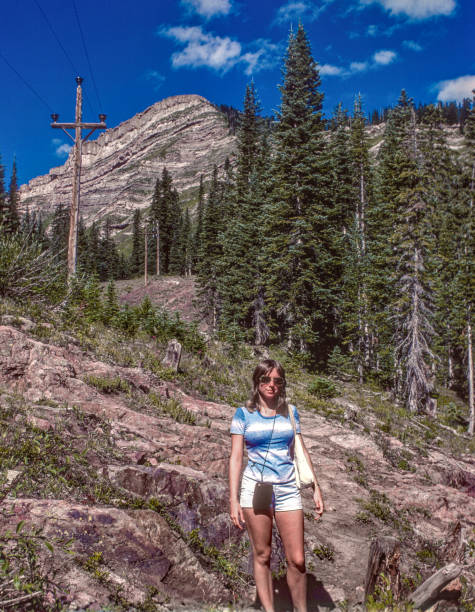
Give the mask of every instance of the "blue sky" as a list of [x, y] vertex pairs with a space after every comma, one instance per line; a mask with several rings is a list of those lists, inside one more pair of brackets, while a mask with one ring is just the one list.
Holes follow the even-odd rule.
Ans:
[[134, 4], [121, 0], [23, 0], [4, 4], [0, 26], [0, 152], [8, 177], [15, 154], [21, 183], [65, 162], [70, 142], [63, 133], [50, 127], [50, 112], [60, 113], [60, 121], [74, 120], [75, 76], [81, 74], [85, 98], [83, 120], [96, 122], [99, 111], [107, 114], [107, 125], [112, 128], [161, 99], [178, 94], [198, 93], [211, 101], [241, 107], [246, 84], [253, 77], [265, 115], [278, 108], [282, 60], [291, 26], [302, 20], [310, 41], [313, 55], [320, 66], [325, 113], [329, 117], [339, 100], [350, 110], [356, 93], [362, 94], [366, 112], [394, 104], [402, 88], [418, 103], [468, 98], [475, 87], [475, 57], [472, 40], [475, 12], [473, 0], [138, 0]]

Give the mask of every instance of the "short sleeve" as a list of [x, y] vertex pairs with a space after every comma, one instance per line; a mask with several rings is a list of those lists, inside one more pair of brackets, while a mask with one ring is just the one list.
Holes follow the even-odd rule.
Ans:
[[243, 410], [240, 406], [236, 411], [233, 417], [231, 424], [230, 430], [230, 434], [244, 435], [245, 429], [245, 424], [246, 422], [245, 415]]
[[293, 410], [295, 420], [296, 432], [298, 434], [302, 433], [301, 432], [299, 415], [296, 407], [292, 405], [288, 407]]

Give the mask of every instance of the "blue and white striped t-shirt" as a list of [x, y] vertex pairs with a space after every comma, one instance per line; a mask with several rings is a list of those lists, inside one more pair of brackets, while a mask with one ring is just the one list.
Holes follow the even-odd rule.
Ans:
[[[294, 433], [290, 418], [279, 414], [275, 417], [264, 417], [257, 409], [251, 412], [246, 408], [240, 407], [236, 410], [231, 424], [230, 433], [244, 435], [248, 456], [248, 463], [243, 474], [254, 480], [269, 482], [273, 484], [290, 482], [295, 479], [293, 460], [293, 451]], [[300, 433], [300, 424], [297, 409], [293, 406], [289, 406], [294, 412], [297, 433]]]

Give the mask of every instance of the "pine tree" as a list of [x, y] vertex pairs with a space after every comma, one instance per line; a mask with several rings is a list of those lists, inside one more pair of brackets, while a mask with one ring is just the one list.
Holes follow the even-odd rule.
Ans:
[[460, 246], [460, 267], [457, 288], [459, 294], [462, 298], [461, 316], [464, 320], [466, 364], [469, 407], [469, 418], [468, 433], [473, 436], [475, 425], [475, 403], [473, 349], [473, 329], [472, 325], [473, 307], [475, 300], [474, 266], [475, 258], [474, 204], [475, 192], [475, 89], [471, 110], [464, 127], [465, 140], [468, 152], [468, 161], [466, 175], [466, 191], [462, 231]]
[[[365, 132], [365, 122], [360, 95], [355, 101], [348, 137], [346, 138], [345, 117], [336, 122], [336, 130], [345, 133], [334, 139], [333, 157], [336, 162], [336, 179], [337, 219], [341, 228], [339, 239], [339, 250], [343, 268], [341, 293], [340, 330], [342, 346], [348, 351], [361, 383], [370, 370], [371, 364], [371, 338], [369, 316], [367, 277], [367, 240], [366, 217], [372, 190], [371, 168], [367, 138]], [[340, 361], [343, 363], [345, 356], [341, 348], [337, 347]], [[342, 182], [346, 183], [345, 189], [341, 186]]]
[[423, 148], [416, 126], [416, 117], [412, 102], [403, 91], [397, 105], [390, 115], [386, 131], [379, 172], [378, 206], [373, 209], [372, 228], [373, 233], [372, 254], [372, 264], [375, 268], [371, 279], [373, 286], [372, 298], [375, 302], [374, 286], [381, 292], [377, 300], [376, 309], [383, 314], [376, 322], [380, 344], [377, 351], [385, 351], [392, 361], [389, 366], [392, 371], [394, 390], [404, 401], [410, 412], [431, 411], [430, 395], [433, 385], [429, 362], [433, 359], [431, 344], [433, 333], [433, 293], [430, 281], [430, 264], [434, 246], [433, 235], [433, 204]]
[[114, 281], [110, 280], [107, 286], [105, 299], [103, 307], [102, 316], [103, 322], [107, 324], [113, 324], [117, 318], [120, 310], [118, 302], [117, 294]]
[[275, 146], [272, 175], [273, 187], [265, 218], [266, 297], [274, 331], [278, 338], [285, 341], [289, 350], [324, 362], [333, 343], [334, 323], [334, 284], [338, 281], [332, 249], [335, 228], [328, 222], [331, 197], [327, 166], [328, 158], [323, 137], [324, 123], [322, 116], [323, 94], [319, 92], [320, 79], [303, 26], [299, 24], [298, 33], [290, 35], [284, 69], [284, 83], [281, 88], [282, 101], [274, 134]]
[[53, 251], [60, 256], [60, 259], [67, 260], [67, 253], [69, 234], [69, 212], [61, 202], [56, 206], [51, 224], [50, 239]]
[[192, 272], [193, 261], [194, 251], [194, 237], [192, 231], [191, 221], [189, 212], [188, 207], [185, 211], [183, 225], [183, 236], [182, 240], [184, 257], [183, 256], [184, 264], [184, 272], [185, 276], [191, 276]]
[[206, 314], [212, 331], [216, 331], [218, 323], [220, 308], [220, 300], [218, 292], [218, 267], [222, 251], [219, 238], [222, 227], [220, 213], [220, 189], [217, 166], [215, 165], [213, 171], [212, 179], [203, 217], [203, 225], [199, 249], [199, 262], [197, 271], [198, 297], [202, 310]]
[[[238, 150], [236, 176], [233, 190], [230, 185], [225, 193], [232, 194], [232, 209], [227, 204], [227, 197], [223, 198], [224, 231], [221, 236], [222, 256], [219, 265], [218, 291], [221, 299], [221, 328], [224, 334], [234, 338], [238, 335], [260, 343], [266, 340], [265, 324], [263, 320], [263, 305], [259, 299], [260, 277], [259, 273], [262, 245], [262, 236], [255, 228], [261, 228], [263, 199], [259, 189], [266, 161], [260, 149], [260, 133], [258, 121], [259, 104], [253, 83], [246, 88], [243, 112], [238, 133]], [[232, 180], [228, 179], [228, 183], [232, 185]]]
[[183, 232], [184, 226], [184, 221], [181, 213], [178, 223], [174, 230], [170, 253], [169, 272], [176, 275], [185, 275], [185, 244], [186, 240]]
[[[153, 267], [152, 259], [155, 263], [157, 259], [156, 247], [157, 249], [157, 241], [159, 245], [159, 259], [160, 273], [165, 274], [170, 273], [170, 260], [171, 252], [174, 241], [178, 236], [180, 230], [179, 226], [181, 216], [178, 193], [174, 187], [172, 178], [166, 167], [164, 167], [162, 173], [161, 179], [157, 179], [155, 186], [149, 218], [149, 230], [150, 241], [149, 260], [152, 271]], [[157, 229], [158, 231], [158, 242], [157, 239]]]
[[139, 209], [135, 209], [133, 217], [133, 226], [132, 249], [129, 266], [131, 274], [135, 276], [143, 273], [144, 249], [144, 239], [141, 218], [141, 213]]
[[203, 180], [203, 176], [201, 173], [199, 187], [195, 229], [194, 236], [194, 248], [193, 267], [193, 271], [197, 270], [199, 266], [199, 256], [202, 232], [203, 228], [204, 205], [204, 196], [205, 194]]

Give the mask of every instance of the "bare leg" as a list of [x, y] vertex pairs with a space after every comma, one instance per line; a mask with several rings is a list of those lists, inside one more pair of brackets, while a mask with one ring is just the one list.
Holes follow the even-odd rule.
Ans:
[[253, 551], [254, 576], [258, 595], [265, 612], [274, 612], [274, 607], [272, 581], [270, 566], [272, 531], [272, 525], [273, 517], [271, 512], [255, 514], [253, 508], [243, 508], [243, 511]]
[[285, 511], [275, 512], [275, 516], [276, 522], [285, 551], [287, 563], [287, 581], [292, 598], [294, 609], [297, 612], [307, 612], [307, 585], [304, 550], [304, 533], [303, 510], [293, 510], [291, 511]]

